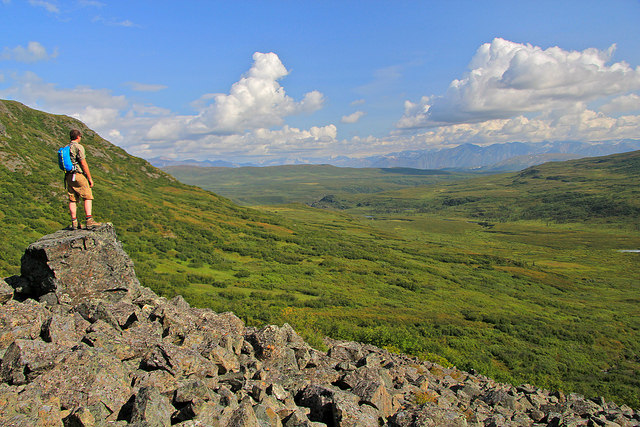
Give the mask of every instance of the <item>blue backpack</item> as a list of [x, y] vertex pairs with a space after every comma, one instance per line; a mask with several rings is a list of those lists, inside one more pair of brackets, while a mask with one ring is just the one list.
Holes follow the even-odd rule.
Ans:
[[58, 150], [58, 162], [60, 169], [66, 172], [70, 172], [74, 171], [74, 166], [71, 160], [70, 151], [70, 147], [69, 145], [62, 147]]

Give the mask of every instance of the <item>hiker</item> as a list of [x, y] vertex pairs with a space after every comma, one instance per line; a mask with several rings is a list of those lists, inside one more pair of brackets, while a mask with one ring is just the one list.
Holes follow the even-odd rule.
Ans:
[[92, 189], [94, 183], [86, 160], [85, 149], [80, 143], [82, 135], [79, 130], [74, 129], [70, 131], [70, 148], [69, 152], [73, 166], [73, 170], [65, 173], [65, 181], [69, 199], [69, 208], [72, 224], [69, 228], [73, 230], [81, 228], [77, 218], [77, 203], [81, 198], [84, 202], [84, 208], [86, 216], [86, 228], [94, 228], [102, 224], [95, 221], [92, 216], [92, 202], [93, 198]]

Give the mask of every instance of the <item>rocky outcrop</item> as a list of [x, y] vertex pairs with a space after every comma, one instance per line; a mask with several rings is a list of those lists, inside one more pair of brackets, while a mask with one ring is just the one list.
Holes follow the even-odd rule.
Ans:
[[0, 425], [41, 426], [274, 426], [501, 426], [578, 425], [627, 426], [640, 425], [640, 415], [631, 408], [573, 394], [552, 393], [527, 385], [517, 387], [499, 383], [480, 375], [441, 366], [360, 343], [327, 340], [328, 353], [312, 349], [289, 325], [248, 328], [236, 315], [191, 307], [180, 295], [168, 301], [138, 283], [131, 261], [117, 240], [113, 227], [109, 223], [96, 230], [62, 231], [46, 236], [28, 247], [22, 261], [21, 275], [0, 283]]

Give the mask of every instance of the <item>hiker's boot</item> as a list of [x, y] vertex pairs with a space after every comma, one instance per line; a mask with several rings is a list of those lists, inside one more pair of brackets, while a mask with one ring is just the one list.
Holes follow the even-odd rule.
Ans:
[[86, 228], [89, 229], [93, 229], [98, 227], [102, 225], [102, 223], [97, 222], [92, 218], [94, 217], [87, 217], [86, 222]]
[[68, 228], [67, 226], [67, 230], [77, 230], [81, 228], [81, 226], [78, 221], [79, 220], [75, 219], [73, 220], [72, 220], [71, 224]]

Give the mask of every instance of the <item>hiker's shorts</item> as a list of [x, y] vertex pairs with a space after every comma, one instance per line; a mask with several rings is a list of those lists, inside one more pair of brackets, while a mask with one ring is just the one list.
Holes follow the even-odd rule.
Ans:
[[[68, 173], [65, 178], [66, 182], [67, 190], [70, 202], [78, 202], [80, 198], [87, 200], [93, 200], [92, 190], [86, 177], [81, 173]], [[75, 180], [72, 180], [74, 176], [75, 176]]]

